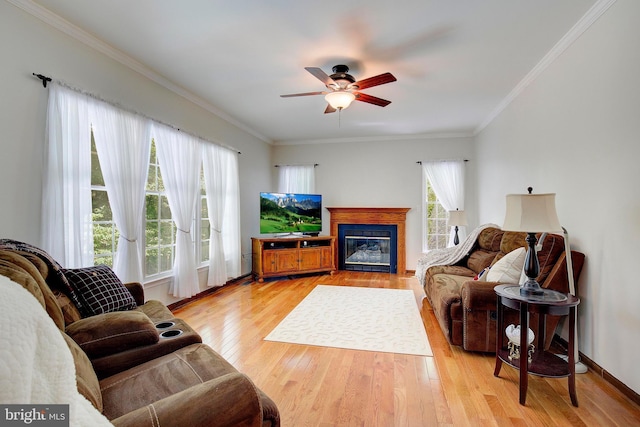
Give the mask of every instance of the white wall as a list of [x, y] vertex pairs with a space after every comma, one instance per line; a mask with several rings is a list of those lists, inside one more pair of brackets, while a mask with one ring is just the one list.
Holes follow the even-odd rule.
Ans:
[[[0, 1], [0, 112], [0, 198], [2, 205], [0, 212], [0, 238], [11, 238], [40, 245], [40, 224], [42, 189], [42, 173], [46, 111], [48, 92], [31, 73], [39, 73], [62, 80], [71, 85], [206, 138], [221, 142], [242, 152], [239, 159], [240, 174], [243, 254], [250, 253], [250, 237], [258, 232], [257, 210], [258, 206], [257, 194], [264, 183], [271, 180], [270, 146], [257, 138], [146, 78], [140, 74], [81, 43], [4, 1]], [[167, 285], [148, 288], [148, 295], [168, 303], [174, 300], [167, 295]], [[250, 272], [250, 262], [243, 262], [243, 273]]]
[[637, 23], [640, 12], [640, 3], [635, 0], [619, 0], [571, 46], [496, 119], [477, 138], [479, 213], [481, 221], [501, 223], [504, 217], [505, 193], [525, 193], [528, 185], [536, 192], [556, 192], [558, 216], [570, 234], [573, 247], [586, 254], [586, 263], [579, 283], [580, 351], [635, 391], [640, 393], [640, 370], [637, 366], [637, 356], [640, 351], [640, 287], [637, 282], [640, 232], [640, 87], [638, 80], [640, 73], [640, 28]]
[[[450, 159], [468, 159], [467, 166], [467, 199], [465, 205], [469, 210], [470, 226], [476, 225], [474, 208], [475, 204], [475, 188], [472, 184], [475, 168], [473, 149], [471, 138], [428, 138], [423, 139], [317, 144], [283, 145], [274, 146], [273, 164], [320, 164], [316, 169], [316, 192], [323, 195], [323, 207], [407, 207], [412, 209], [407, 213], [407, 269], [414, 270], [422, 249], [421, 213], [422, 191], [422, 167], [415, 162], [420, 161]], [[329, 212], [323, 208], [323, 232], [327, 234], [329, 230]]]

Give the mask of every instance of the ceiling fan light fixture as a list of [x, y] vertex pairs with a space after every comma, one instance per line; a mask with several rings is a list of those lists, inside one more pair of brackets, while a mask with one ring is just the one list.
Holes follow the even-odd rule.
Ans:
[[355, 98], [355, 96], [353, 93], [346, 91], [334, 91], [326, 94], [325, 99], [332, 107], [338, 110], [342, 110], [348, 108], [351, 103]]

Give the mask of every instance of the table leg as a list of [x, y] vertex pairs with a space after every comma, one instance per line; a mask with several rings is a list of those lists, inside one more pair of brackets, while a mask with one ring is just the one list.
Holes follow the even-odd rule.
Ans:
[[546, 314], [539, 313], [538, 316], [539, 321], [538, 322], [538, 327], [537, 346], [538, 344], [537, 350], [542, 351], [546, 348]]
[[504, 343], [504, 334], [502, 328], [504, 327], [503, 322], [503, 307], [501, 298], [498, 294], [497, 299], [497, 303], [496, 336], [496, 362], [494, 372], [494, 376], [498, 377], [502, 366], [502, 360], [499, 355]]
[[575, 384], [575, 331], [576, 313], [577, 315], [576, 306], [570, 308], [569, 319], [569, 331], [568, 354], [568, 371], [569, 369], [568, 383], [569, 393], [573, 406], [578, 407], [578, 403]]
[[528, 386], [528, 304], [522, 301], [520, 304], [520, 369], [519, 377], [520, 375], [520, 398], [519, 400], [521, 405], [525, 405]]

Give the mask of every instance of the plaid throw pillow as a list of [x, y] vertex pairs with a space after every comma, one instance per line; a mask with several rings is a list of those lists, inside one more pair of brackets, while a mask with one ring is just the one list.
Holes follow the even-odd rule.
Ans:
[[81, 310], [84, 317], [115, 311], [122, 311], [135, 309], [137, 306], [133, 297], [126, 287], [109, 267], [104, 265], [90, 267], [73, 269], [61, 269], [70, 284], [74, 289], [82, 303], [84, 310]]

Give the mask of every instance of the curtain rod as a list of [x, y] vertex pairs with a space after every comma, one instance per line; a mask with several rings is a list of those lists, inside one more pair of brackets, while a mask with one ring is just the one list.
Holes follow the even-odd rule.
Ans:
[[[213, 144], [223, 147], [236, 152], [240, 155], [242, 154], [239, 150], [219, 142], [213, 141], [190, 132], [181, 129], [175, 126], [148, 116], [147, 115], [123, 106], [111, 101], [106, 100], [96, 95], [71, 86], [61, 81], [57, 80], [56, 82], [62, 86], [93, 98], [129, 112], [143, 117], [176, 130]], [[52, 81], [52, 78], [40, 74], [32, 73], [32, 75], [41, 80], [44, 88], [47, 88], [47, 83]]]
[[311, 166], [316, 167], [320, 165], [317, 163], [313, 163], [315, 164], [298, 164], [294, 165], [288, 164], [277, 164], [273, 166], [277, 168], [279, 167], [284, 166], [308, 166], [313, 165]]
[[41, 80], [42, 80], [43, 87], [46, 88], [47, 86], [47, 82], [51, 82], [53, 80], [49, 77], [45, 76], [41, 74], [32, 73], [33, 75], [34, 76]]
[[[442, 162], [449, 161], [453, 161], [451, 160], [437, 160], [436, 161]], [[418, 161], [415, 163], [422, 165], [423, 162], [422, 161]], [[467, 159], [462, 159], [462, 161], [466, 162], [470, 161]]]

